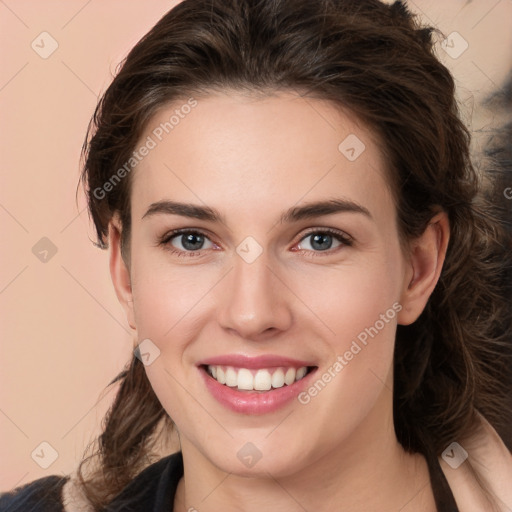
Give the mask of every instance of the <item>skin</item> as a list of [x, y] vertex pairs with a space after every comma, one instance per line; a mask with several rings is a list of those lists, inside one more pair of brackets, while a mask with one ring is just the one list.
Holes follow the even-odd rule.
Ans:
[[[146, 370], [153, 389], [179, 431], [185, 470], [175, 500], [175, 510], [221, 511], [279, 511], [326, 510], [435, 511], [426, 462], [421, 456], [406, 454], [396, 440], [392, 415], [392, 364], [396, 325], [413, 323], [422, 311], [439, 278], [449, 238], [447, 214], [439, 212], [419, 239], [412, 241], [407, 253], [401, 249], [395, 219], [396, 211], [384, 172], [384, 162], [373, 134], [361, 122], [327, 102], [284, 92], [262, 99], [216, 92], [198, 99], [198, 105], [135, 167], [132, 186], [132, 227], [129, 261], [122, 260], [120, 249], [121, 223], [116, 215], [110, 225], [110, 267], [115, 290], [139, 342], [149, 337], [161, 353]], [[236, 413], [219, 404], [206, 389], [195, 364], [202, 359], [223, 354], [259, 355], [269, 353], [312, 361], [320, 376], [346, 351], [359, 333], [371, 326], [397, 302], [402, 308], [307, 406], [295, 401], [276, 412], [258, 416]], [[331, 198], [343, 198], [364, 206], [372, 216], [345, 211], [287, 224], [278, 223], [280, 215], [289, 208]], [[224, 223], [160, 214], [144, 216], [151, 204], [165, 199], [213, 207], [225, 217]], [[187, 252], [180, 234], [163, 246], [158, 242], [169, 230], [187, 228], [204, 231], [206, 237], [197, 256], [179, 257], [168, 249]], [[332, 238], [332, 247], [323, 251], [315, 247], [312, 235], [330, 227], [347, 234], [355, 241], [350, 247]], [[365, 151], [354, 161], [349, 161], [337, 147], [351, 133], [365, 143]], [[235, 250], [248, 235], [255, 239], [263, 251], [250, 265]], [[251, 469], [242, 464], [236, 454], [249, 441], [261, 451], [261, 458]], [[151, 121], [141, 141], [171, 115], [177, 104], [162, 108]]]

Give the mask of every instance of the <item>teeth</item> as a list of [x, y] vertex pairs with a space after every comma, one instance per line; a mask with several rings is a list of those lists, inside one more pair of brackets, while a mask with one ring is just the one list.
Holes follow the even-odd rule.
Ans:
[[279, 388], [284, 386], [285, 381], [285, 377], [284, 373], [282, 369], [277, 369], [272, 376], [271, 384], [273, 388]]
[[295, 378], [296, 381], [301, 379], [305, 376], [307, 372], [307, 368], [306, 367], [302, 367], [297, 370]]
[[225, 385], [231, 387], [236, 387], [238, 384], [238, 378], [237, 373], [233, 367], [227, 367], [225, 374], [225, 381], [226, 379]]
[[285, 377], [285, 384], [287, 385], [291, 385], [294, 381], [295, 383], [296, 372], [297, 371], [293, 368], [289, 368], [286, 372]]
[[[254, 389], [254, 378], [251, 372], [247, 369], [242, 368], [238, 371], [238, 375], [237, 382], [238, 389], [245, 390], [250, 390]], [[236, 374], [233, 369], [234, 374]]]
[[304, 377], [307, 373], [307, 367], [303, 367], [296, 369], [291, 367], [287, 368], [278, 368], [253, 370], [244, 368], [238, 368], [227, 366], [216, 366], [208, 365], [208, 373], [220, 383], [230, 387], [235, 387], [241, 390], [252, 391], [250, 390], [266, 391], [283, 387], [285, 384], [290, 385]]
[[[271, 373], [267, 370], [258, 370], [254, 378], [254, 389], [263, 391], [271, 389], [272, 385]], [[238, 376], [245, 370], [241, 369]]]

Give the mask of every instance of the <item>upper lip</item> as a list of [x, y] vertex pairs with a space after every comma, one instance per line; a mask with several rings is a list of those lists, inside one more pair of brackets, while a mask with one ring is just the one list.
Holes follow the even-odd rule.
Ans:
[[204, 365], [221, 366], [229, 366], [243, 368], [254, 369], [278, 367], [293, 367], [298, 368], [306, 366], [314, 366], [310, 362], [271, 354], [256, 356], [252, 357], [240, 354], [229, 354], [225, 355], [221, 355], [205, 359], [199, 362], [198, 366]]

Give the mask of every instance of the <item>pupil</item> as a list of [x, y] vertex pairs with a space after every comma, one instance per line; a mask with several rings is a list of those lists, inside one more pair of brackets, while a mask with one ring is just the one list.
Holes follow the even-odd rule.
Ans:
[[[317, 234], [313, 237], [313, 241], [312, 246], [314, 247], [318, 240], [322, 240], [325, 242], [326, 239], [331, 238], [331, 235], [327, 234]], [[332, 244], [328, 244], [327, 243], [328, 247], [322, 246], [316, 248], [319, 248], [321, 250], [329, 249], [331, 245]]]
[[[183, 245], [186, 249], [193, 250], [197, 250], [199, 244], [199, 246], [200, 246], [202, 242], [201, 237], [202, 239], [202, 235], [194, 234], [190, 233], [192, 234], [184, 235], [185, 239], [185, 241]], [[199, 239], [199, 242], [194, 243], [194, 239]]]

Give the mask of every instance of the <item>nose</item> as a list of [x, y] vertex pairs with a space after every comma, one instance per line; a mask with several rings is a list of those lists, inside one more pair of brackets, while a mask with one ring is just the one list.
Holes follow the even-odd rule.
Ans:
[[270, 267], [265, 251], [255, 261], [249, 263], [235, 253], [233, 260], [233, 267], [224, 280], [219, 299], [218, 320], [222, 328], [244, 339], [256, 341], [264, 341], [289, 328], [292, 321], [292, 314], [290, 308], [291, 293], [276, 270]]

